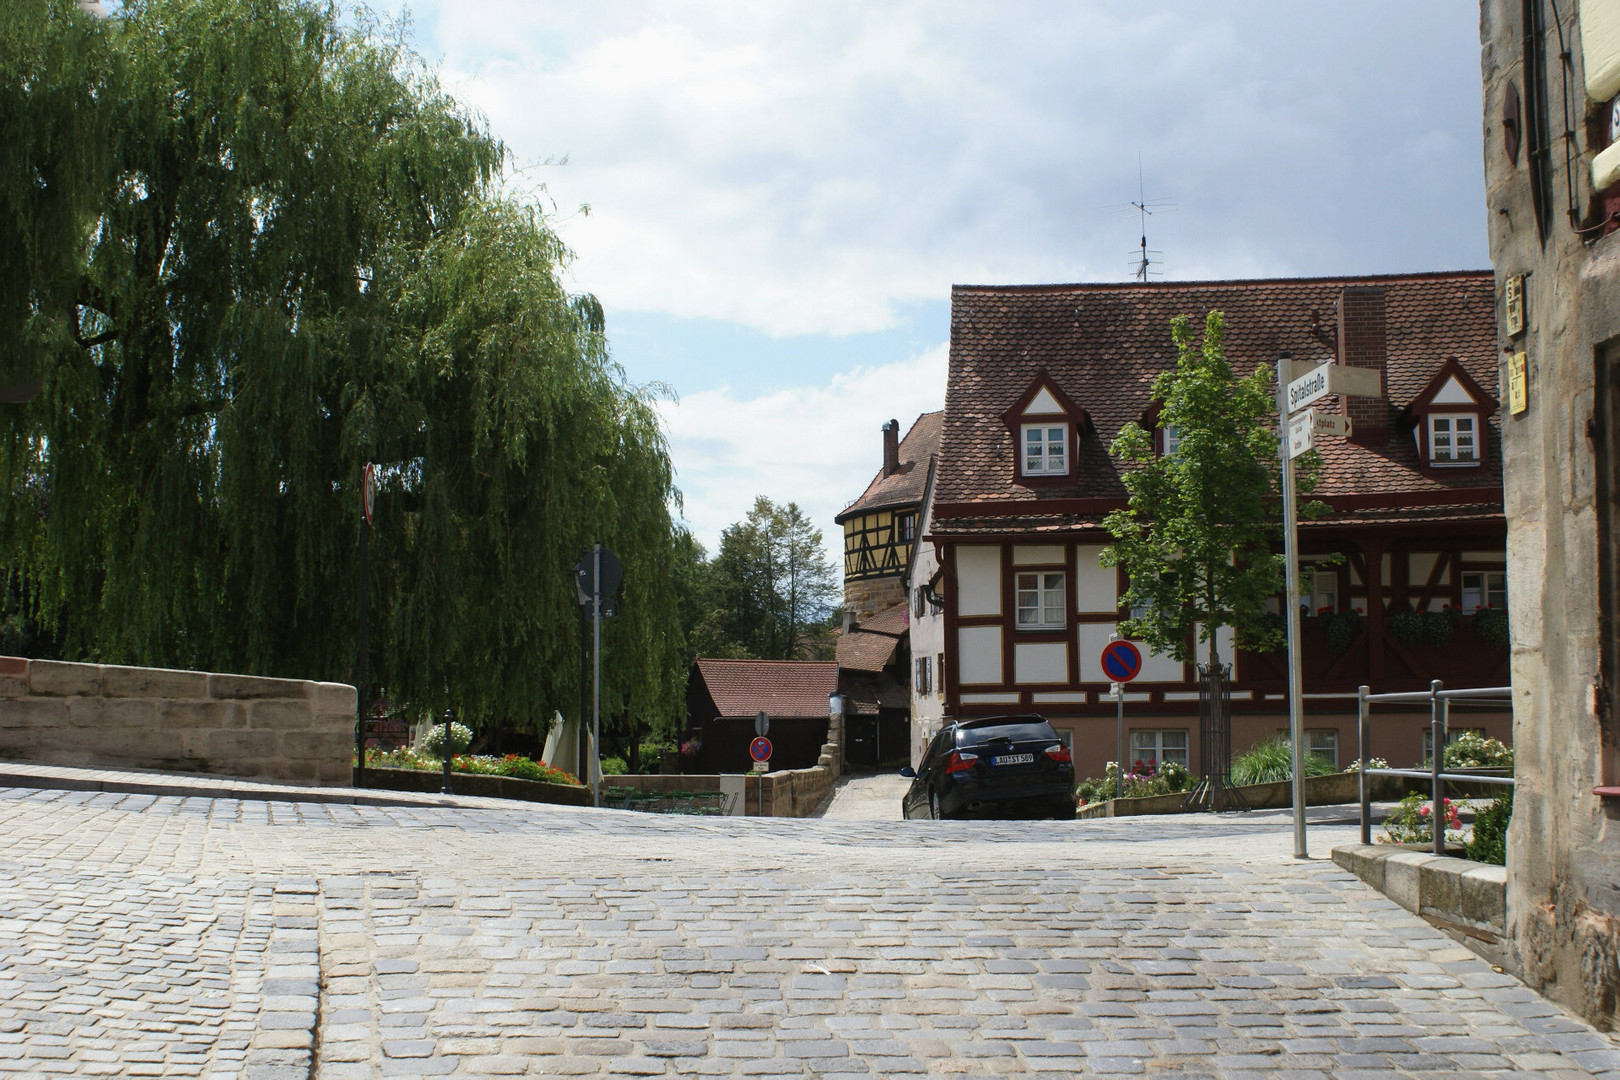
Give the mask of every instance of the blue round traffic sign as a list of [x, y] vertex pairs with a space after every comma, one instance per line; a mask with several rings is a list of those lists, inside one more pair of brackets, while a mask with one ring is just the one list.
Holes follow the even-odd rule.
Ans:
[[1118, 640], [1109, 643], [1101, 653], [1101, 666], [1111, 681], [1124, 683], [1132, 680], [1140, 673], [1142, 662], [1141, 654], [1135, 645], [1128, 641]]
[[749, 748], [752, 759], [757, 762], [768, 761], [771, 756], [773, 747], [771, 741], [763, 736], [755, 738], [751, 743]]

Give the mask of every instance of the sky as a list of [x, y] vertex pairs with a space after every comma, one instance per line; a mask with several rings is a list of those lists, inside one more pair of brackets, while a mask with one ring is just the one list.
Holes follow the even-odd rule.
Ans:
[[408, 13], [415, 46], [454, 95], [482, 114], [513, 155], [508, 187], [543, 206], [572, 252], [569, 287], [602, 300], [612, 352], [631, 383], [658, 386], [686, 522], [712, 553], [722, 529], [745, 516], [756, 495], [798, 503], [838, 549], [836, 513], [861, 494], [881, 463], [881, 425], [944, 405], [951, 284], [1123, 281], [1135, 271], [1142, 220], [1129, 202], [1146, 197], [1154, 279], [1175, 280], [1409, 272], [1487, 267], [1477, 4], [1469, 0], [1199, 3], [822, 0], [580, 3], [545, 0], [371, 0], [381, 15]]

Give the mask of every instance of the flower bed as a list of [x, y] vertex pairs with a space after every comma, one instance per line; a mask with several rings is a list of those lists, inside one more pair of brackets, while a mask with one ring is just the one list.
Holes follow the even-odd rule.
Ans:
[[[498, 776], [556, 784], [583, 786], [573, 774], [513, 753], [502, 757], [460, 754], [451, 760], [452, 772], [479, 775]], [[367, 750], [366, 767], [442, 772], [443, 759], [416, 748], [405, 748], [391, 751]]]

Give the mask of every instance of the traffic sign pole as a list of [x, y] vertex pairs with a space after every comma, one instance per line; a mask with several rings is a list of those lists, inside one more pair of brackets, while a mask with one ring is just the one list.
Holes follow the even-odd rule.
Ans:
[[1283, 508], [1289, 714], [1292, 758], [1292, 787], [1294, 815], [1294, 856], [1301, 859], [1308, 858], [1305, 825], [1303, 747], [1304, 740], [1301, 689], [1300, 626], [1296, 504], [1293, 453], [1290, 444], [1290, 398], [1301, 384], [1320, 374], [1322, 389], [1302, 404], [1326, 394], [1327, 374], [1320, 369], [1291, 384], [1285, 383], [1289, 360], [1285, 357], [1277, 361], [1279, 426]]

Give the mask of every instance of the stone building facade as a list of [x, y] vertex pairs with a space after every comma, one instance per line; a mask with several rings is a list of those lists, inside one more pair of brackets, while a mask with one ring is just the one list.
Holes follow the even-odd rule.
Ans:
[[1520, 977], [1605, 1028], [1620, 1020], [1620, 757], [1620, 653], [1616, 630], [1620, 599], [1616, 466], [1620, 452], [1620, 236], [1614, 235], [1620, 206], [1620, 128], [1614, 111], [1620, 90], [1620, 1], [1483, 0], [1481, 27], [1488, 224], [1497, 298], [1500, 353], [1517, 788], [1508, 852], [1509, 954]]

